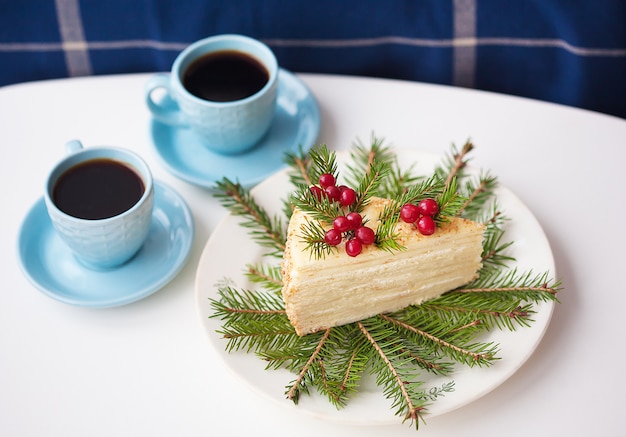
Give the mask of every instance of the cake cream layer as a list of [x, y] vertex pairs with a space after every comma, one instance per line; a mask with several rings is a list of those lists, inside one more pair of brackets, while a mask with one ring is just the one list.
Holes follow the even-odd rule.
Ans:
[[[374, 315], [398, 310], [410, 305], [417, 304], [460, 286], [474, 279], [481, 265], [482, 244], [484, 228], [482, 224], [455, 217], [430, 236], [422, 236], [412, 224], [397, 223], [398, 242], [406, 249], [392, 252], [382, 250], [373, 245], [364, 247], [363, 253], [355, 257], [348, 256], [345, 252], [343, 243], [323, 258], [315, 259], [302, 240], [302, 228], [310, 218], [301, 211], [296, 209], [290, 221], [283, 265], [283, 296], [288, 317], [299, 335], [303, 335], [331, 327], [361, 320]], [[369, 220], [368, 226], [376, 229], [378, 216], [388, 200], [375, 198], [361, 214]]]

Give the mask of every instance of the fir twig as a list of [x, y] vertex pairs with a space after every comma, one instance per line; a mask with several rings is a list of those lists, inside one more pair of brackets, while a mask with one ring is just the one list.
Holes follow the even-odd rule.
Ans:
[[292, 206], [301, 210], [313, 218], [318, 221], [329, 223], [338, 215], [343, 214], [343, 211], [338, 203], [330, 201], [328, 197], [324, 196], [317, 198], [307, 186], [299, 186], [292, 195], [290, 199]]
[[303, 384], [305, 377], [318, 356], [320, 351], [328, 337], [330, 335], [331, 329], [324, 330], [324, 332], [316, 348], [300, 371], [297, 378], [292, 384], [290, 388], [287, 392], [287, 398], [294, 401], [297, 404], [299, 397], [300, 389]]
[[361, 321], [356, 324], [372, 346], [376, 353], [373, 357], [373, 368], [377, 376], [377, 383], [383, 387], [385, 395], [393, 399], [393, 408], [396, 408], [396, 415], [404, 415], [404, 421], [409, 420], [418, 426], [419, 415], [424, 408], [425, 402], [421, 388], [423, 384], [412, 371], [406, 372], [410, 367], [411, 357], [396, 346], [383, 342], [369, 329]]
[[263, 289], [277, 293], [281, 292], [283, 286], [281, 269], [280, 265], [255, 264], [251, 264], [247, 266], [246, 276], [254, 283], [258, 284]]
[[349, 186], [359, 186], [361, 182], [372, 170], [372, 166], [375, 162], [386, 168], [386, 177], [382, 178], [372, 195], [387, 198], [397, 198], [403, 194], [409, 187], [419, 182], [423, 177], [414, 174], [414, 166], [412, 165], [402, 169], [395, 154], [389, 144], [386, 144], [383, 138], [379, 138], [372, 134], [369, 145], [365, 145], [362, 141], [356, 140], [354, 146], [350, 151], [351, 163], [347, 165], [348, 174], [346, 179]]
[[366, 178], [371, 171], [372, 163], [377, 162], [387, 166], [391, 166], [395, 159], [395, 155], [385, 143], [384, 138], [379, 138], [372, 134], [369, 145], [365, 145], [361, 140], [357, 139], [354, 144], [350, 152], [351, 161], [347, 166], [347, 175], [346, 180], [349, 186], [356, 187], [360, 185], [362, 180]]
[[462, 213], [464, 217], [474, 220], [484, 210], [486, 205], [493, 197], [494, 191], [498, 184], [497, 178], [488, 173], [484, 173], [479, 176], [477, 180], [469, 181], [465, 184], [463, 194], [466, 198], [465, 202], [460, 209], [458, 215]]
[[376, 193], [381, 181], [385, 178], [389, 171], [389, 167], [387, 163], [383, 161], [375, 161], [372, 162], [368, 171], [357, 187], [357, 199], [355, 204], [351, 208], [352, 211], [361, 212], [368, 203], [372, 196]]
[[438, 174], [445, 179], [446, 184], [450, 183], [452, 179], [462, 177], [462, 171], [467, 163], [466, 157], [474, 148], [473, 143], [469, 140], [467, 140], [460, 150], [460, 152], [453, 143], [451, 155], [446, 155], [443, 165], [436, 168], [434, 173]]
[[222, 329], [217, 331], [228, 341], [226, 347], [228, 351], [238, 350], [255, 351], [284, 346], [284, 342], [294, 341], [295, 331], [287, 318], [281, 298], [275, 294], [233, 289], [229, 287], [218, 288], [219, 299], [211, 300], [211, 305], [214, 311], [212, 316], [223, 320]]
[[502, 215], [498, 209], [498, 204], [494, 202], [492, 211], [490, 216], [486, 218], [478, 218], [478, 221], [484, 223], [486, 227], [484, 234], [482, 258], [483, 266], [481, 270], [481, 275], [488, 269], [498, 269], [507, 267], [510, 262], [514, 261], [513, 257], [507, 254], [507, 250], [514, 243], [511, 241], [503, 241], [505, 232], [502, 226], [508, 219]]
[[505, 271], [495, 270], [486, 270], [478, 279], [458, 289], [426, 302], [420, 306], [422, 310], [434, 311], [441, 320], [455, 320], [459, 317], [472, 317], [479, 321], [476, 327], [484, 330], [503, 329], [515, 330], [519, 326], [530, 326], [534, 313], [534, 308], [531, 304], [550, 301], [558, 301], [557, 294], [561, 289], [561, 283], [557, 281], [549, 281], [547, 272], [535, 275], [532, 271], [519, 273], [516, 269]]
[[239, 216], [243, 218], [242, 226], [250, 229], [250, 234], [261, 246], [273, 249], [270, 255], [277, 256], [282, 256], [285, 247], [286, 235], [286, 230], [280, 217], [276, 216], [271, 218], [264, 208], [257, 204], [250, 192], [238, 183], [235, 183], [226, 178], [216, 183], [216, 190], [215, 197], [219, 199], [222, 205], [231, 211], [232, 214]]
[[433, 334], [434, 327], [428, 330], [422, 329], [387, 315], [382, 314], [379, 317], [391, 323], [396, 325], [404, 330], [409, 331], [421, 337], [427, 342], [447, 355], [456, 361], [471, 366], [478, 365], [480, 366], [487, 365], [495, 358], [496, 349], [492, 344], [475, 344], [472, 350], [472, 346], [456, 344], [440, 336]]
[[305, 153], [301, 147], [297, 153], [287, 152], [285, 159], [285, 163], [292, 169], [288, 172], [290, 181], [292, 185], [297, 186], [303, 185], [308, 186], [313, 185], [314, 182], [312, 181], [310, 176], [312, 163], [308, 153]]
[[306, 244], [306, 250], [310, 251], [312, 256], [316, 259], [321, 259], [332, 252], [337, 250], [337, 248], [329, 245], [324, 239], [325, 231], [320, 222], [316, 221], [308, 221], [300, 230], [300, 235], [302, 239]]
[[480, 277], [462, 288], [455, 290], [456, 293], [500, 293], [505, 292], [509, 295], [513, 294], [518, 295], [524, 300], [536, 302], [543, 301], [553, 301], [557, 300], [557, 294], [561, 289], [561, 281], [549, 281], [549, 272], [544, 272], [539, 274], [535, 274], [531, 271], [519, 273], [516, 268], [509, 271], [493, 271]]

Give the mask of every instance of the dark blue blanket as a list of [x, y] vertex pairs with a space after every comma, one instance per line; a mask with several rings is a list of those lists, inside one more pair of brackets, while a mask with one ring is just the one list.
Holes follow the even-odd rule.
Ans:
[[192, 41], [217, 33], [241, 33], [261, 39], [273, 47], [281, 66], [295, 72], [316, 72], [385, 77], [477, 88], [561, 103], [626, 117], [626, 0], [316, 0], [304, 2], [295, 0], [0, 0], [0, 85], [57, 77], [168, 70], [176, 54]]

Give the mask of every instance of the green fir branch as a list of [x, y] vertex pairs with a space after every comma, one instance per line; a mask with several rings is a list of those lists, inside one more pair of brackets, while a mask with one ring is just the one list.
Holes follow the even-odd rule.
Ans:
[[399, 212], [400, 208], [405, 204], [410, 203], [416, 204], [420, 201], [427, 198], [440, 199], [446, 189], [445, 180], [435, 174], [427, 178], [423, 178], [417, 183], [408, 187], [403, 192], [400, 197], [394, 200], [397, 208], [396, 212]]
[[462, 331], [450, 331], [449, 327], [441, 323], [440, 320], [433, 319], [428, 321], [423, 321], [419, 325], [415, 323], [411, 324], [387, 315], [380, 315], [379, 317], [401, 329], [399, 334], [420, 344], [427, 350], [440, 353], [448, 357], [454, 361], [471, 367], [476, 366], [488, 366], [495, 358], [497, 351], [497, 345], [490, 343], [477, 343], [473, 341], [473, 337], [469, 337], [466, 335], [461, 335]]
[[337, 250], [337, 248], [330, 245], [325, 241], [324, 236], [326, 231], [318, 221], [309, 221], [301, 227], [299, 237], [306, 245], [305, 250], [309, 251], [311, 255], [314, 259], [322, 259], [331, 253]]
[[406, 248], [398, 242], [398, 234], [396, 230], [396, 226], [400, 215], [396, 214], [385, 220], [381, 220], [377, 229], [375, 240], [375, 244], [378, 249], [390, 252], [405, 250]]
[[505, 231], [503, 226], [509, 219], [500, 213], [497, 202], [493, 202], [491, 211], [489, 215], [477, 216], [476, 221], [483, 223], [486, 227], [484, 232], [483, 245], [483, 250], [481, 255], [483, 266], [480, 273], [481, 275], [487, 270], [505, 268], [516, 259], [508, 253], [508, 249], [512, 246], [513, 242], [504, 240], [505, 236]]
[[286, 315], [284, 305], [281, 296], [277, 296], [276, 294], [242, 289], [237, 289], [228, 285], [218, 287], [218, 299], [211, 299], [211, 305], [215, 311], [211, 317], [222, 319], [225, 324], [230, 324], [239, 323], [242, 319], [246, 322], [253, 318], [264, 319], [268, 317], [272, 319], [277, 315], [282, 317]]
[[265, 360], [268, 369], [275, 369], [284, 368], [296, 374], [308, 363], [318, 344], [324, 332], [320, 332], [304, 336], [299, 336], [294, 332], [292, 337], [290, 337], [288, 342], [283, 342], [281, 347], [274, 347], [270, 349], [264, 349], [257, 351], [257, 355]]
[[347, 171], [346, 181], [349, 186], [356, 187], [360, 185], [362, 180], [366, 178], [371, 171], [372, 163], [377, 162], [388, 167], [392, 166], [396, 159], [396, 155], [385, 142], [383, 138], [379, 138], [372, 134], [369, 144], [364, 144], [360, 139], [356, 139], [350, 151], [350, 162], [346, 165]]
[[338, 408], [344, 407], [352, 395], [357, 392], [363, 374], [368, 365], [369, 358], [363, 341], [355, 341], [355, 324], [350, 324], [329, 329], [318, 334], [315, 338], [315, 346], [312, 341], [306, 355], [306, 360], [291, 359], [290, 367], [294, 367], [298, 376], [287, 388], [287, 397], [297, 403], [301, 392], [309, 393], [313, 386], [334, 405]]
[[370, 325], [377, 320], [371, 318], [357, 323], [362, 333], [371, 345], [372, 351], [370, 359], [371, 373], [376, 376], [376, 383], [383, 388], [383, 394], [392, 401], [392, 407], [397, 415], [403, 417], [403, 421], [409, 421], [418, 427], [420, 415], [427, 403], [423, 391], [424, 382], [420, 376], [419, 368], [414, 365], [411, 355], [395, 342], [388, 339], [393, 335], [393, 331], [380, 329], [380, 326]]
[[511, 261], [514, 261], [514, 257], [507, 254], [507, 249], [514, 243], [511, 241], [502, 241], [505, 235], [505, 231], [500, 228], [492, 228], [487, 227], [484, 235], [482, 258], [483, 266], [481, 272], [486, 269], [495, 269], [507, 267]]
[[386, 162], [375, 161], [370, 165], [370, 170], [359, 183], [356, 189], [357, 197], [355, 204], [350, 208], [352, 211], [361, 212], [365, 206], [369, 203], [370, 199], [376, 194], [381, 181], [386, 177], [389, 171], [389, 167]]
[[311, 214], [319, 219], [329, 218], [338, 212], [337, 206], [330, 202], [326, 198], [318, 199], [310, 192], [310, 187], [314, 185], [318, 185], [320, 176], [325, 173], [331, 173], [336, 179], [339, 177], [335, 153], [331, 152], [326, 145], [320, 145], [312, 148], [306, 155], [301, 148], [297, 154], [291, 153], [287, 155], [285, 161], [289, 166], [288, 176], [291, 183], [296, 189], [294, 193], [284, 202], [283, 211], [288, 220], [296, 206]]
[[373, 133], [369, 144], [365, 145], [362, 141], [357, 139], [350, 153], [351, 163], [347, 165], [347, 184], [354, 187], [359, 186], [371, 171], [372, 165], [376, 162], [387, 168], [386, 173], [386, 177], [382, 178], [372, 195], [385, 198], [397, 198], [403, 194], [408, 188], [418, 183], [424, 177], [415, 174], [413, 165], [406, 168], [402, 169], [398, 161], [397, 156], [390, 145], [386, 144], [383, 138], [378, 138]]
[[247, 290], [237, 290], [230, 287], [218, 288], [218, 299], [211, 299], [211, 305], [214, 311], [211, 317], [219, 318], [223, 321], [222, 328], [218, 331], [227, 341], [226, 349], [230, 351], [241, 350], [248, 352], [284, 347], [284, 343], [293, 342], [297, 336], [286, 315], [282, 300], [279, 296], [273, 293], [258, 292]]
[[415, 166], [414, 164], [403, 170], [396, 159], [395, 159], [389, 167], [388, 177], [382, 180], [375, 195], [384, 198], [397, 198], [403, 195], [410, 187], [420, 183], [425, 177], [415, 175]]
[[245, 273], [249, 280], [254, 283], [258, 284], [260, 288], [277, 293], [281, 293], [283, 285], [281, 268], [280, 265], [256, 264], [249, 264]]
[[551, 280], [549, 276], [549, 272], [543, 272], [536, 275], [532, 270], [525, 272], [520, 272], [515, 268], [510, 270], [491, 271], [479, 277], [465, 286], [454, 291], [456, 293], [469, 295], [482, 294], [478, 300], [488, 299], [490, 295], [496, 295], [516, 296], [523, 300], [536, 303], [540, 302], [557, 301], [557, 293], [562, 290], [562, 285], [560, 281]]
[[316, 197], [307, 186], [299, 186], [291, 196], [290, 201], [293, 208], [298, 208], [307, 214], [312, 218], [316, 220], [328, 223], [332, 222], [334, 218], [345, 213], [338, 202], [332, 202], [327, 196]]
[[321, 175], [326, 173], [331, 174], [338, 180], [339, 179], [338, 166], [336, 160], [336, 154], [330, 151], [326, 145], [321, 145], [314, 147], [310, 150], [309, 154], [312, 164], [309, 170], [309, 175], [313, 184], [317, 183]]
[[505, 329], [513, 331], [518, 327], [529, 327], [535, 312], [533, 304], [551, 301], [558, 301], [557, 294], [561, 289], [561, 282], [549, 280], [548, 271], [541, 274], [535, 274], [531, 271], [519, 273], [516, 269], [506, 271], [490, 270], [486, 271], [479, 278], [463, 287], [449, 292], [435, 299], [427, 301], [420, 305], [421, 309], [433, 311], [441, 321], [449, 323], [456, 317], [474, 317], [478, 322], [476, 326], [484, 330]]
[[469, 160], [468, 160], [467, 156], [474, 148], [473, 143], [468, 139], [459, 151], [455, 144], [451, 144], [451, 152], [445, 155], [441, 164], [435, 168], [434, 173], [445, 180], [447, 185], [454, 177], [460, 179], [464, 177], [464, 170]]
[[449, 180], [444, 181], [444, 188], [440, 195], [436, 199], [439, 205], [440, 211], [435, 220], [440, 225], [449, 221], [450, 217], [458, 216], [464, 205], [467, 205], [467, 199], [461, 196], [458, 191], [458, 185], [457, 178], [454, 177]]
[[315, 346], [315, 349], [307, 354], [307, 360], [301, 368], [296, 379], [291, 384], [286, 393], [287, 398], [293, 401], [297, 404], [300, 396], [300, 392], [303, 390], [308, 393], [308, 386], [312, 384], [315, 379], [313, 378], [314, 374], [316, 360], [319, 354], [330, 334], [333, 328], [329, 328], [324, 331]]
[[308, 153], [303, 151], [304, 150], [300, 147], [297, 153], [289, 152], [285, 154], [285, 162], [289, 168], [288, 175], [290, 182], [293, 186], [310, 186], [314, 184], [314, 182], [311, 178], [313, 163]]
[[406, 170], [402, 170], [396, 158], [389, 167], [388, 176], [384, 179], [381, 182], [376, 193], [377, 196], [389, 199], [395, 199], [401, 196], [412, 186], [420, 183], [425, 177], [415, 175], [415, 165], [411, 165]]
[[491, 175], [488, 173], [482, 173], [476, 178], [465, 182], [463, 189], [461, 190], [462, 194], [466, 199], [465, 203], [461, 208], [459, 212], [466, 218], [477, 221], [480, 216], [486, 208], [486, 206], [494, 197], [494, 191], [498, 185], [498, 181], [496, 177]]
[[232, 214], [242, 218], [242, 226], [249, 229], [251, 236], [260, 246], [274, 249], [268, 254], [277, 257], [282, 257], [285, 246], [286, 236], [287, 238], [286, 229], [281, 218], [277, 216], [270, 217], [264, 208], [257, 204], [255, 200], [248, 190], [238, 183], [232, 182], [228, 178], [224, 178], [220, 181], [216, 182], [216, 191], [215, 196], [225, 208], [229, 209]]

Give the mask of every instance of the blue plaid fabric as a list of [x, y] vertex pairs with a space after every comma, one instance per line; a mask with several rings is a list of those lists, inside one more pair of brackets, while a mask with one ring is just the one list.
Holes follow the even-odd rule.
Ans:
[[58, 77], [168, 70], [178, 52], [195, 40], [218, 33], [242, 33], [262, 40], [272, 47], [283, 67], [295, 72], [314, 72], [384, 77], [469, 87], [550, 101], [626, 117], [626, 2], [622, 0], [319, 0], [312, 1], [248, 0], [22, 0], [0, 0], [0, 85]]

